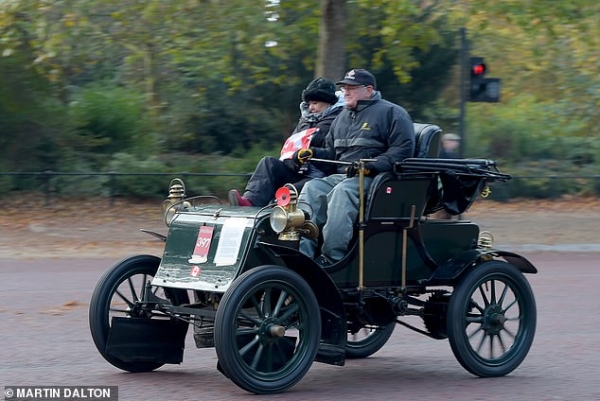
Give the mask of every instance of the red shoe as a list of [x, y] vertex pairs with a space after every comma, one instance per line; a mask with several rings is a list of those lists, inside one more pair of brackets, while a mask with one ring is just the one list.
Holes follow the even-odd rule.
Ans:
[[253, 206], [253, 204], [247, 199], [239, 194], [239, 192], [235, 189], [229, 190], [228, 197], [230, 205], [235, 206]]

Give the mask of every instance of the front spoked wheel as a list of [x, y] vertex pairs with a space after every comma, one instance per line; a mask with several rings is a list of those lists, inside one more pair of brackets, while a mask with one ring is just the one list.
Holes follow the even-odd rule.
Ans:
[[310, 368], [317, 353], [321, 331], [321, 323], [319, 306], [311, 288], [301, 276], [290, 270], [277, 266], [263, 266], [251, 270], [243, 274], [234, 281], [221, 300], [215, 319], [215, 346], [221, 369], [226, 376], [241, 388], [256, 394], [266, 394], [282, 392], [300, 381]]
[[[158, 269], [160, 262], [159, 258], [149, 255], [138, 255], [118, 262], [107, 270], [99, 280], [91, 298], [89, 310], [89, 324], [92, 337], [97, 349], [104, 358], [115, 367], [130, 372], [146, 372], [154, 370], [163, 365], [162, 363], [148, 362], [134, 362], [124, 361], [106, 352], [106, 348], [113, 317], [145, 319], [160, 318], [165, 318], [164, 315], [157, 315], [152, 311], [144, 309], [141, 301], [146, 283], [152, 280]], [[168, 300], [174, 305], [178, 305], [189, 302], [186, 291], [159, 287], [152, 287], [153, 294], [158, 298]]]
[[454, 355], [464, 368], [475, 375], [482, 377], [504, 376], [518, 367], [527, 355], [534, 338], [536, 323], [536, 306], [532, 290], [524, 275], [513, 265], [500, 261], [489, 261], [477, 266], [468, 273], [456, 287], [450, 299], [448, 309], [448, 337]]

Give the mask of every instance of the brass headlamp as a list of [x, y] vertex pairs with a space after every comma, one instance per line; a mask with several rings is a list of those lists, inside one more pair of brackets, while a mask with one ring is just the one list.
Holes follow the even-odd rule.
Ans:
[[279, 240], [286, 241], [299, 241], [301, 235], [307, 236], [311, 238], [316, 238], [320, 232], [317, 227], [312, 221], [306, 221], [305, 212], [297, 208], [298, 200], [298, 190], [291, 184], [286, 184], [278, 190], [275, 195], [278, 204], [272, 210], [270, 216], [270, 223], [272, 230], [279, 234]]

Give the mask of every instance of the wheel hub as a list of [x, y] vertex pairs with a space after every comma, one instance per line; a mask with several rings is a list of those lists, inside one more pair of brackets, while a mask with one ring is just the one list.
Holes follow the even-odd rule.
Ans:
[[284, 326], [280, 325], [278, 320], [274, 318], [266, 318], [261, 324], [259, 331], [260, 336], [262, 341], [269, 343], [276, 341], [284, 336], [286, 331]]
[[504, 328], [504, 324], [507, 320], [506, 315], [505, 317], [504, 312], [500, 306], [496, 304], [490, 304], [486, 309], [484, 315], [483, 329], [485, 330], [487, 334], [497, 334], [501, 332]]
[[274, 337], [283, 337], [285, 334], [285, 329], [283, 326], [279, 325], [271, 325], [269, 328], [269, 334]]

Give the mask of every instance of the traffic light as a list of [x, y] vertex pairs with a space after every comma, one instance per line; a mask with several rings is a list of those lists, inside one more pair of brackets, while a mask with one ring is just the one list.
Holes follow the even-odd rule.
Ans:
[[500, 95], [500, 79], [496, 78], [486, 78], [485, 76], [487, 72], [487, 67], [482, 57], [470, 57], [470, 74], [469, 95], [468, 100], [472, 102], [498, 102]]

